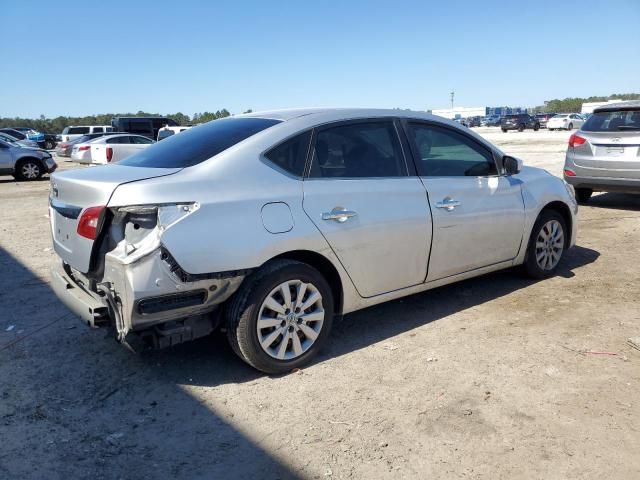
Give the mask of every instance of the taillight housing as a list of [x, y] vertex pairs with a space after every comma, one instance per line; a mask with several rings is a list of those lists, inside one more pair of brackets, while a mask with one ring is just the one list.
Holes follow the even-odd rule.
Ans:
[[575, 177], [576, 175], [576, 173], [572, 170], [568, 169], [564, 169], [564, 175], [567, 177]]
[[107, 162], [111, 162], [111, 161], [113, 157], [113, 151], [112, 147], [107, 147], [106, 150], [106, 156]]
[[100, 219], [102, 214], [105, 209], [105, 206], [95, 206], [84, 209], [81, 214], [78, 221], [77, 230], [78, 235], [86, 238], [92, 240], [96, 239]]
[[585, 143], [586, 139], [574, 133], [570, 136], [569, 140], [568, 145], [573, 148], [573, 147], [581, 145]]
[[78, 151], [83, 151], [90, 150], [91, 147], [89, 146], [80, 146], [78, 149]]

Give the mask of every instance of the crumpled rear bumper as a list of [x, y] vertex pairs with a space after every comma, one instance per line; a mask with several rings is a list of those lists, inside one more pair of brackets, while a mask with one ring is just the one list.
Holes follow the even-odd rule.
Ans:
[[91, 327], [114, 326], [119, 340], [127, 344], [132, 334], [151, 333], [156, 336], [168, 331], [180, 338], [195, 338], [190, 333], [186, 336], [182, 330], [193, 330], [189, 319], [206, 316], [235, 292], [246, 275], [246, 271], [228, 272], [193, 278], [186, 281], [173, 271], [164, 251], [159, 248], [129, 264], [119, 251], [113, 251], [106, 254], [103, 280], [96, 284], [97, 293], [84, 286], [88, 283], [82, 275], [67, 267], [58, 259], [51, 272], [54, 291], [60, 300], [75, 314]]

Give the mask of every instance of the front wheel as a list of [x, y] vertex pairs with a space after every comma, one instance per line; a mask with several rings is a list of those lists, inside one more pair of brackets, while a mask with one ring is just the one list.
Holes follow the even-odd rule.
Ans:
[[270, 374], [280, 374], [305, 365], [316, 355], [326, 341], [330, 331], [334, 314], [334, 308], [332, 291], [324, 277], [314, 268], [305, 263], [284, 259], [270, 262], [246, 279], [231, 301], [227, 309], [227, 333], [231, 348], [247, 363], [260, 371]]
[[35, 180], [39, 179], [44, 173], [42, 166], [37, 160], [31, 159], [27, 159], [19, 161], [15, 168], [14, 177], [18, 180], [26, 181]]
[[524, 124], [520, 124], [518, 127], [518, 131], [521, 132], [523, 132], [525, 128]]
[[534, 131], [538, 131], [540, 129], [540, 125], [539, 124], [535, 124], [533, 128]]
[[546, 278], [552, 276], [556, 271], [566, 247], [568, 234], [564, 218], [558, 212], [551, 210], [544, 210], [537, 219], [532, 230], [523, 267], [527, 275], [533, 278], [538, 279]]
[[507, 133], [508, 130], [504, 128], [501, 129], [503, 133]]
[[568, 126], [568, 130], [572, 130], [573, 129], [573, 125], [571, 122]]

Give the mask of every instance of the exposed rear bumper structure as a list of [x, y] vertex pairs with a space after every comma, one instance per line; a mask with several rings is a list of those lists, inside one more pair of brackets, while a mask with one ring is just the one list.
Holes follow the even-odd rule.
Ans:
[[106, 255], [103, 280], [97, 283], [89, 281], [86, 277], [65, 265], [60, 260], [51, 269], [52, 281], [54, 292], [69, 309], [91, 327], [112, 327], [115, 331], [117, 339], [137, 351], [150, 348], [160, 348], [192, 340], [210, 333], [218, 324], [217, 307], [235, 292], [246, 275], [246, 271], [204, 275], [186, 279], [175, 273], [175, 266], [168, 262], [166, 251], [158, 249], [130, 264], [119, 258], [117, 250]]

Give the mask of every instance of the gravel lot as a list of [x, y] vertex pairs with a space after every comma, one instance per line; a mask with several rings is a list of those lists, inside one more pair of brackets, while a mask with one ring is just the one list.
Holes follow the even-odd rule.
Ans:
[[[640, 352], [627, 345], [626, 338], [640, 336], [640, 196], [601, 193], [579, 211], [579, 245], [568, 254], [557, 277], [535, 284], [510, 271], [493, 274], [350, 314], [335, 326], [328, 348], [310, 368], [282, 377], [262, 376], [237, 359], [221, 336], [142, 356], [130, 353], [100, 331], [89, 331], [58, 302], [49, 287], [48, 266], [53, 258], [47, 216], [48, 180], [17, 184], [12, 177], [0, 177], [0, 458], [0, 479], [150, 478], [344, 478], [625, 479], [640, 478]], [[498, 129], [482, 128], [475, 130], [528, 163], [560, 175], [569, 132], [502, 132]], [[73, 168], [73, 164], [60, 161], [61, 169]]]

